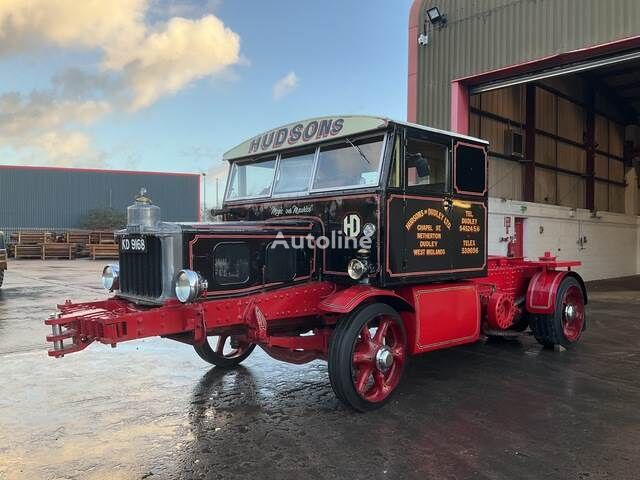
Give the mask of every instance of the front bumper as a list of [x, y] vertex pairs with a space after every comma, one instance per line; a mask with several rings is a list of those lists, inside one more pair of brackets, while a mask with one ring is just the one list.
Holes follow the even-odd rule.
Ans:
[[251, 294], [246, 296], [226, 298], [183, 304], [173, 299], [167, 300], [162, 306], [152, 307], [140, 305], [117, 297], [102, 301], [83, 303], [66, 302], [58, 307], [58, 311], [45, 320], [45, 324], [51, 326], [53, 333], [46, 338], [54, 347], [47, 352], [50, 356], [59, 357], [82, 350], [95, 341], [114, 346], [120, 342], [156, 336], [168, 337], [188, 343], [197, 344], [205, 341], [207, 334], [231, 328], [244, 328], [254, 342], [283, 347], [290, 347], [285, 337], [273, 338], [267, 336], [267, 325], [272, 322], [292, 321], [323, 315], [324, 311], [318, 306], [322, 300], [335, 290], [335, 285], [329, 282], [311, 282], [304, 284]]
[[49, 356], [59, 357], [82, 350], [95, 341], [114, 346], [120, 342], [154, 336], [174, 335], [188, 331], [201, 332], [204, 339], [203, 313], [200, 304], [184, 305], [176, 301], [168, 301], [162, 307], [145, 308], [120, 299], [113, 298], [103, 301], [84, 303], [72, 303], [68, 301], [64, 304], [58, 306], [58, 311], [46, 320], [44, 324], [52, 326], [52, 334], [46, 337], [48, 341], [53, 343], [53, 348], [48, 351]]

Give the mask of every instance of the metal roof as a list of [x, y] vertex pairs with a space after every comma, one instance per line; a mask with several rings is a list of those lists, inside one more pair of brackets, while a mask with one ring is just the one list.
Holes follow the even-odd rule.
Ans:
[[[410, 25], [410, 73], [409, 111], [411, 120], [446, 128], [451, 125], [451, 81], [558, 56], [565, 53], [585, 50], [586, 55], [593, 46], [603, 46], [640, 35], [640, 0], [628, 0], [605, 1], [599, 0], [498, 0], [469, 1], [465, 0], [414, 0]], [[448, 21], [444, 28], [432, 27], [426, 17], [426, 10], [437, 5]], [[418, 35], [427, 33], [428, 41], [418, 44]]]

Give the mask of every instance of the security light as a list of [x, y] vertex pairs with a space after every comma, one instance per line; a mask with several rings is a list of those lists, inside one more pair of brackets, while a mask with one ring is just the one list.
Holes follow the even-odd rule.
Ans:
[[436, 5], [435, 7], [429, 8], [426, 13], [430, 23], [434, 26], [442, 27], [446, 25], [447, 21], [446, 15], [442, 14]]

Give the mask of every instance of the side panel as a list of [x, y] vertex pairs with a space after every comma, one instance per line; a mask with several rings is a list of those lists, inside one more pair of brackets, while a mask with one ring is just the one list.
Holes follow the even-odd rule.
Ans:
[[[276, 241], [295, 242], [311, 232], [311, 228], [295, 232], [283, 228], [277, 232], [231, 234], [218, 232], [206, 233], [185, 232], [185, 236], [187, 265], [190, 269], [198, 272], [207, 280], [209, 288], [206, 294], [208, 298], [222, 295], [248, 293], [265, 288], [308, 281], [316, 275], [316, 249], [297, 249], [289, 248], [285, 250], [286, 258], [275, 260], [281, 263], [275, 263], [269, 268], [269, 255], [277, 255], [283, 252], [269, 247]], [[271, 278], [281, 276], [283, 268], [286, 278]]]
[[480, 325], [481, 307], [479, 293], [475, 284], [467, 282], [434, 285], [422, 285], [404, 288], [398, 292], [415, 306], [415, 315], [408, 312], [403, 313], [408, 335], [409, 346], [412, 353], [420, 353], [472, 342], [478, 340], [480, 332]]
[[[459, 278], [468, 277], [471, 271], [484, 275], [486, 271], [486, 234], [487, 210], [484, 202], [454, 202], [450, 207], [446, 207], [441, 198], [422, 196], [390, 195], [387, 202], [386, 274], [389, 279], [412, 277], [428, 277], [440, 274], [448, 274]], [[404, 244], [404, 248], [397, 247]]]
[[[380, 194], [376, 192], [356, 194], [315, 197], [307, 197], [295, 200], [275, 200], [240, 206], [228, 206], [227, 210], [233, 215], [249, 221], [299, 219], [311, 219], [321, 224], [321, 235], [332, 241], [328, 248], [321, 248], [322, 265], [321, 270], [325, 276], [350, 281], [347, 272], [347, 264], [355, 256], [358, 249], [356, 240], [362, 237], [364, 224], [371, 223], [377, 228], [372, 240], [371, 249], [373, 254], [371, 260], [378, 265], [380, 239], [380, 206], [379, 202]], [[345, 225], [351, 230], [351, 237], [345, 233]]]

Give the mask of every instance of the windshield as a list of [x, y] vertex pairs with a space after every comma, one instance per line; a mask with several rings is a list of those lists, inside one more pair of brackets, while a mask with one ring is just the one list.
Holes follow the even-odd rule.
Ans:
[[233, 162], [225, 200], [235, 200], [308, 193], [309, 189], [316, 191], [373, 186], [378, 185], [384, 140], [383, 134], [378, 136], [358, 139], [347, 138], [337, 143], [315, 147], [309, 147], [256, 160], [234, 163]]
[[274, 156], [252, 163], [238, 164], [234, 164], [232, 168], [227, 195], [230, 200], [242, 198], [248, 198], [269, 196], [275, 172], [276, 161], [276, 157]]
[[309, 150], [287, 154], [282, 154], [280, 159], [273, 193], [274, 195], [298, 192], [303, 192], [308, 189], [311, 176], [313, 172], [313, 167], [315, 156], [315, 149], [309, 149]]
[[381, 136], [372, 138], [354, 141], [349, 140], [343, 143], [320, 147], [317, 170], [312, 189], [330, 189], [351, 186], [369, 186], [378, 184], [378, 174], [383, 141]]

